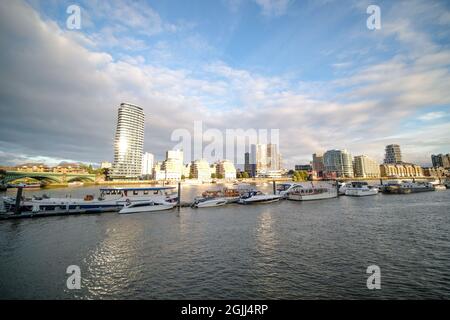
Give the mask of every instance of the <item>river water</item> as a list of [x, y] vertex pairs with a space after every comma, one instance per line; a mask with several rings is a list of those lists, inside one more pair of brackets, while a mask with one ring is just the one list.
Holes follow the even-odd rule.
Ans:
[[[0, 298], [5, 299], [341, 299], [397, 299], [450, 298], [450, 190], [406, 195], [380, 195], [362, 198], [340, 197], [336, 199], [308, 202], [283, 201], [278, 203], [242, 206], [235, 204], [217, 208], [192, 209], [188, 208], [156, 213], [125, 215], [110, 213], [95, 215], [0, 221]], [[78, 265], [81, 271], [81, 290], [69, 290], [66, 285], [68, 265]], [[365, 270], [371, 265], [378, 265], [381, 271], [381, 290], [368, 290], [366, 284], [368, 275]], [[45, 191], [53, 196], [69, 194], [80, 196], [98, 191], [98, 186], [89, 188], [55, 189]], [[208, 188], [204, 186], [185, 186], [182, 199], [186, 200]], [[269, 192], [271, 185], [260, 186]], [[41, 195], [44, 191], [31, 191]]]

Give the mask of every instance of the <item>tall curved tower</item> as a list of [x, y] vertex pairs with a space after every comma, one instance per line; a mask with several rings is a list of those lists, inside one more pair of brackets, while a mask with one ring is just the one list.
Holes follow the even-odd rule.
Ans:
[[114, 179], [136, 179], [141, 175], [144, 137], [144, 127], [145, 117], [142, 107], [128, 103], [121, 103], [118, 112], [118, 118], [114, 146], [114, 163], [111, 177]]

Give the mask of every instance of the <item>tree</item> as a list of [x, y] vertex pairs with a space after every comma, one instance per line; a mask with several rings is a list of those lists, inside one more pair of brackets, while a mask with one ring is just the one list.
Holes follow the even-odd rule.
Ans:
[[236, 177], [238, 179], [242, 178], [242, 173], [241, 172], [237, 172]]
[[246, 179], [249, 178], [249, 174], [246, 172], [242, 172], [241, 176], [243, 176], [241, 177]]
[[216, 175], [218, 179], [223, 179], [224, 178], [222, 174], [220, 173], [219, 173]]
[[193, 179], [193, 176], [191, 172], [189, 175], [189, 179]]
[[214, 179], [216, 178], [216, 174], [215, 173], [211, 173], [211, 178]]
[[187, 179], [186, 178], [185, 175], [182, 175], [181, 178], [183, 180]]
[[294, 171], [292, 179], [293, 179], [293, 181], [299, 182], [303, 181], [307, 181], [308, 177], [309, 176], [307, 171]]

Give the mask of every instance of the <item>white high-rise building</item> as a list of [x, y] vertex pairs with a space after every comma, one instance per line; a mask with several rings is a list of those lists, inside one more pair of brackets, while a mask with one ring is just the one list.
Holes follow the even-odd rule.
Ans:
[[154, 155], [150, 153], [146, 152], [145, 154], [144, 152], [142, 163], [142, 169], [141, 174], [144, 175], [152, 175], [152, 171], [154, 164]]
[[354, 161], [354, 173], [356, 177], [369, 178], [376, 178], [380, 177], [380, 167], [378, 163], [374, 160], [365, 155], [361, 155], [359, 156], [355, 156]]
[[323, 160], [326, 173], [331, 173], [335, 172], [337, 177], [350, 177], [350, 178], [354, 177], [352, 155], [346, 150], [328, 150], [323, 156]]
[[118, 110], [118, 117], [114, 147], [115, 148], [113, 169], [111, 176], [114, 179], [136, 179], [141, 175], [142, 167], [142, 161], [144, 138], [144, 126], [145, 116], [142, 108], [136, 105], [122, 102]]

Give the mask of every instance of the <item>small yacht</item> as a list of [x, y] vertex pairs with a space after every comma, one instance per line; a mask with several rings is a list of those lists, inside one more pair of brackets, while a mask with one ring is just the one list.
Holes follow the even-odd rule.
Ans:
[[167, 210], [173, 209], [175, 207], [176, 203], [163, 202], [144, 201], [142, 202], [132, 203], [130, 202], [122, 208], [119, 212], [119, 214], [130, 214], [134, 213], [151, 212]]
[[192, 207], [197, 208], [216, 207], [225, 205], [229, 203], [226, 198], [202, 198], [195, 200], [195, 201], [192, 206]]
[[246, 192], [246, 193], [242, 195], [238, 202], [238, 203], [243, 204], [266, 203], [269, 203], [278, 201], [282, 198], [281, 197], [280, 195], [271, 195], [265, 194], [260, 191], [253, 190], [253, 191]]
[[329, 185], [331, 186], [319, 187], [314, 186], [308, 187], [298, 186], [293, 189], [288, 195], [288, 200], [301, 201], [318, 200], [334, 198], [338, 197], [337, 187], [333, 185]]
[[438, 185], [434, 185], [435, 190], [438, 191], [442, 191], [447, 189], [445, 185], [443, 184], [436, 184]]
[[346, 188], [345, 195], [350, 196], [358, 196], [356, 197], [375, 195], [379, 192], [378, 188], [373, 187], [369, 186], [367, 182], [353, 182]]

